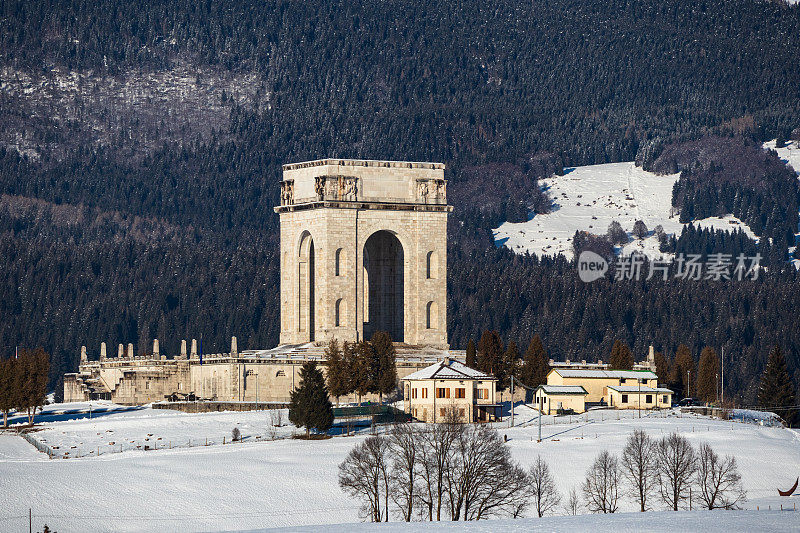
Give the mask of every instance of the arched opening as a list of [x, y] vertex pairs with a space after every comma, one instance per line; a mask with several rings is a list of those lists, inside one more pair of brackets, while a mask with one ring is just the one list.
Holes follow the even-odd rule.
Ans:
[[307, 333], [307, 342], [314, 341], [315, 317], [314, 292], [315, 277], [314, 260], [314, 245], [313, 240], [310, 234], [306, 232], [302, 237], [300, 242], [298, 264], [298, 332]]
[[438, 329], [438, 306], [436, 302], [431, 301], [426, 304], [426, 329]]
[[336, 301], [335, 306], [335, 327], [340, 327], [344, 325], [344, 320], [347, 312], [346, 309], [346, 304], [344, 300], [340, 298]]
[[437, 253], [433, 251], [428, 251], [426, 259], [426, 279], [434, 279], [438, 278], [438, 271], [439, 267], [438, 262], [438, 257]]
[[387, 331], [395, 342], [403, 342], [404, 334], [404, 253], [402, 245], [396, 236], [388, 231], [378, 231], [369, 237], [364, 247], [364, 337], [369, 338], [377, 331]]
[[343, 248], [338, 248], [335, 253], [335, 276], [343, 276], [345, 254]]

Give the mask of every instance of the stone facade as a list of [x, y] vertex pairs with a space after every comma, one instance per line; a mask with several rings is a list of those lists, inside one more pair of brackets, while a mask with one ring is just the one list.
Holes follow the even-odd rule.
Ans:
[[447, 217], [452, 208], [446, 204], [446, 187], [443, 164], [342, 160], [321, 160], [284, 166], [281, 197], [282, 205], [274, 209], [280, 214], [281, 248], [281, 344], [295, 344], [309, 342], [325, 343], [333, 337], [343, 341], [356, 341], [369, 338], [374, 331], [387, 330], [397, 342], [447, 348], [446, 291]]

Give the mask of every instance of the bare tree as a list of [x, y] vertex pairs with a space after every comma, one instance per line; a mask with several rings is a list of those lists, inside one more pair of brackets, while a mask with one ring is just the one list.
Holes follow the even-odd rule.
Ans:
[[704, 443], [700, 447], [697, 462], [697, 480], [699, 487], [699, 499], [707, 509], [735, 509], [746, 500], [746, 494], [743, 488], [735, 458], [731, 456], [720, 458], [708, 444]]
[[617, 458], [604, 449], [597, 457], [587, 473], [582, 488], [588, 507], [592, 512], [613, 513], [618, 509], [620, 472]]
[[362, 509], [364, 516], [375, 522], [388, 521], [389, 475], [386, 462], [389, 443], [387, 439], [379, 434], [367, 438], [351, 450], [346, 458], [339, 466], [339, 486], [350, 495], [362, 500]]
[[450, 467], [454, 450], [454, 444], [460, 433], [464, 430], [464, 426], [455, 422], [457, 414], [452, 407], [445, 415], [443, 422], [430, 425], [421, 434], [421, 445], [419, 450], [421, 462], [420, 468], [421, 490], [417, 491], [418, 497], [422, 504], [421, 514], [431, 520], [441, 520], [447, 492], [446, 475]]
[[567, 515], [577, 515], [581, 507], [580, 500], [577, 489], [573, 487], [570, 491], [568, 498], [563, 508]]
[[621, 468], [623, 476], [629, 484], [629, 493], [639, 505], [641, 513], [648, 509], [647, 501], [651, 493], [655, 490], [657, 483], [657, 461], [654, 441], [641, 429], [637, 429], [629, 436], [621, 458]]
[[556, 508], [561, 501], [561, 497], [556, 488], [555, 483], [547, 463], [538, 455], [535, 461], [529, 471], [529, 476], [532, 495], [538, 516], [540, 517]]
[[393, 456], [391, 478], [393, 490], [392, 499], [400, 513], [403, 520], [410, 521], [413, 515], [416, 496], [415, 490], [420, 476], [418, 451], [422, 445], [419, 435], [420, 430], [410, 424], [395, 424], [392, 429], [390, 435], [390, 448]]
[[690, 496], [690, 488], [696, 469], [696, 455], [693, 448], [686, 438], [676, 433], [661, 438], [656, 447], [657, 455], [657, 469], [660, 493], [663, 501], [676, 511]]

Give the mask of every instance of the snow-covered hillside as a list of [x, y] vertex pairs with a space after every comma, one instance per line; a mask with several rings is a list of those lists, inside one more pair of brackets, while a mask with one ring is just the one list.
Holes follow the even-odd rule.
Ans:
[[[678, 180], [678, 174], [662, 176], [643, 170], [632, 162], [624, 162], [569, 168], [564, 176], [553, 176], [541, 182], [554, 202], [554, 212], [534, 216], [526, 222], [518, 223], [506, 222], [493, 231], [496, 244], [505, 246], [518, 253], [534, 253], [540, 256], [564, 254], [568, 259], [572, 258], [572, 238], [577, 230], [603, 235], [612, 221], [617, 220], [630, 235], [636, 220], [643, 220], [651, 234], [641, 242], [630, 236], [630, 242], [619, 251], [625, 255], [635, 252], [642, 252], [652, 259], [670, 259], [669, 255], [658, 251], [658, 242], [652, 231], [660, 224], [666, 233], [679, 235], [683, 227], [671, 206], [673, 184]], [[722, 218], [714, 217], [692, 221], [695, 226], [731, 230], [740, 228], [753, 238], [758, 238], [746, 224], [730, 214]], [[800, 172], [800, 146], [794, 141], [777, 150], [779, 157]], [[764, 144], [764, 148], [775, 149], [775, 139]]]
[[[612, 221], [617, 220], [627, 232], [631, 234], [635, 220], [644, 220], [651, 234], [642, 241], [632, 239], [621, 251], [626, 255], [636, 251], [644, 253], [652, 259], [668, 258], [658, 250], [658, 241], [652, 231], [660, 224], [667, 234], [679, 234], [683, 226], [672, 211], [671, 200], [673, 184], [677, 181], [679, 175], [660, 176], [643, 170], [632, 162], [623, 162], [566, 169], [565, 176], [554, 176], [542, 181], [554, 203], [554, 209], [550, 214], [537, 215], [522, 223], [505, 223], [493, 231], [497, 245], [504, 245], [518, 253], [530, 252], [541, 256], [564, 254], [568, 259], [572, 257], [572, 238], [577, 230], [603, 235]], [[695, 221], [695, 226], [728, 229], [742, 228], [751, 237], [756, 237], [747, 225], [730, 215], [722, 218], [715, 217]]]
[[[27, 526], [28, 507], [33, 509], [34, 523], [40, 530], [45, 522], [60, 533], [76, 531], [252, 530], [273, 527], [359, 522], [359, 504], [340, 491], [337, 482], [338, 464], [363, 436], [337, 437], [323, 441], [282, 440], [268, 441], [249, 439], [243, 443], [145, 451], [141, 449], [69, 459], [48, 459], [15, 434], [0, 434], [0, 531], [19, 531]], [[718, 453], [736, 455], [751, 508], [796, 503], [799, 498], [777, 499], [776, 487], [788, 488], [800, 472], [800, 436], [793, 430], [714, 420], [696, 416], [659, 413], [638, 419], [635, 412], [597, 411], [586, 416], [544, 417], [543, 443], [536, 443], [537, 428], [534, 410], [524, 406], [517, 407], [517, 427], [497, 426], [508, 438], [513, 456], [527, 467], [539, 453], [550, 463], [562, 495], [579, 484], [595, 455], [604, 448], [619, 454], [630, 431], [639, 426], [655, 437], [678, 430], [694, 443], [709, 442]], [[268, 412], [197, 415], [148, 409], [107, 414], [98, 418], [45, 422], [41, 436], [51, 441], [72, 442], [89, 452], [91, 447], [106, 446], [110, 434], [177, 442], [191, 435], [207, 434], [220, 436], [238, 423], [245, 437], [264, 433], [272, 420]], [[634, 511], [634, 503], [625, 499], [621, 511]]]

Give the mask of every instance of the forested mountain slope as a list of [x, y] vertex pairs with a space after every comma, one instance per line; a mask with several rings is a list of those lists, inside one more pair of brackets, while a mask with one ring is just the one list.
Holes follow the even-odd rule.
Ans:
[[[281, 163], [329, 156], [445, 161], [456, 211], [451, 225], [450, 324], [452, 343], [459, 347], [486, 326], [522, 342], [540, 329], [551, 352], [576, 359], [604, 357], [612, 337], [625, 338], [639, 349], [654, 340], [668, 353], [680, 342], [719, 343], [728, 328], [743, 332], [729, 349], [741, 362], [740, 392], [747, 394], [772, 342], [782, 342], [796, 371], [800, 341], [786, 313], [798, 314], [794, 297], [766, 314], [696, 314], [688, 305], [709, 308], [712, 297], [738, 301], [738, 291], [752, 291], [752, 305], [769, 305], [796, 292], [790, 271], [746, 289], [733, 285], [692, 292], [691, 303], [645, 287], [614, 291], [600, 284], [590, 290], [602, 304], [588, 305], [568, 289], [577, 281], [569, 267], [493, 250], [489, 230], [506, 220], [524, 220], [528, 209], [547, 209], [536, 182], [565, 166], [631, 160], [646, 147], [709, 134], [745, 136], [757, 141], [787, 135], [800, 123], [800, 7], [748, 0], [686, 2], [679, 0], [484, 2], [274, 2], [68, 0], [35, 2], [0, 0], [0, 203], [2, 287], [0, 349], [6, 355], [17, 345], [43, 345], [54, 354], [53, 377], [76, 366], [79, 344], [134, 342], [143, 350], [154, 335], [169, 347], [184, 337], [204, 335], [204, 346], [221, 350], [235, 333], [244, 348], [277, 342], [276, 245], [278, 181]], [[636, 303], [641, 291], [659, 295], [660, 317], [673, 316], [673, 334]], [[530, 270], [558, 287], [540, 294], [521, 289]], [[545, 309], [573, 309], [567, 322], [547, 322]], [[613, 316], [603, 320], [590, 310], [603, 305]], [[691, 334], [677, 317], [692, 313]], [[573, 343], [576, 331], [586, 331], [587, 342]]]

